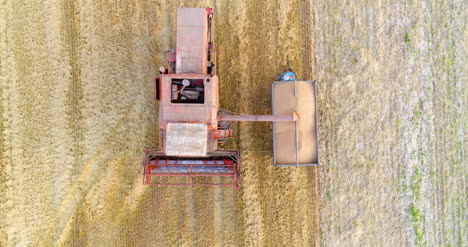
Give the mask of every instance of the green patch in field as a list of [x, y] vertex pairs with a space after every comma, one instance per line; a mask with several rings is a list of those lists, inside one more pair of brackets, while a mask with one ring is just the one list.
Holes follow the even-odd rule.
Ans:
[[[424, 237], [425, 233], [423, 227], [424, 217], [420, 209], [418, 209], [414, 203], [421, 199], [421, 186], [423, 177], [423, 173], [420, 167], [416, 166], [414, 170], [410, 185], [410, 188], [413, 195], [413, 202], [410, 206], [410, 214], [412, 219], [414, 232], [415, 232], [416, 242], [416, 246], [424, 246]], [[421, 147], [418, 152], [418, 158], [420, 159], [425, 157], [425, 153]]]
[[400, 185], [399, 186], [398, 189], [403, 193], [407, 192], [409, 188], [409, 187], [406, 182], [407, 174], [406, 175], [406, 170], [402, 169], [400, 169], [401, 175], [401, 177], [396, 179], [396, 184]]
[[411, 188], [413, 192], [415, 199], [419, 199], [420, 195], [421, 186], [422, 178], [422, 173], [420, 168], [419, 167], [415, 167], [417, 168], [415, 169], [411, 184]]
[[415, 109], [413, 111], [413, 118], [412, 116], [411, 121], [412, 125], [413, 125], [418, 128], [419, 127], [421, 126], [422, 111], [421, 111], [419, 106], [415, 106]]
[[401, 126], [401, 120], [396, 120], [395, 123], [395, 127], [400, 128]]
[[411, 204], [411, 209], [410, 207], [411, 213], [411, 215], [416, 222], [421, 222], [419, 221], [421, 218], [421, 213], [419, 209], [417, 209], [417, 207], [413, 204]]
[[447, 66], [454, 66], [455, 64], [455, 59], [452, 57], [448, 57], [450, 58], [444, 58], [440, 61]]
[[423, 220], [423, 216], [420, 210], [412, 203], [410, 208], [411, 214], [413, 221], [413, 228], [415, 233], [416, 241], [416, 245], [418, 246], [422, 246], [424, 245], [423, 240], [424, 242], [424, 232], [421, 226]]
[[409, 190], [409, 186], [407, 184], [403, 183], [402, 188], [402, 192], [407, 192]]
[[410, 45], [411, 43], [411, 38], [409, 33], [407, 32], [406, 32], [404, 37], [404, 41], [406, 45]]
[[418, 154], [418, 156], [419, 160], [423, 160], [427, 155], [423, 148], [420, 148]]
[[461, 142], [457, 142], [455, 145], [455, 150], [457, 151], [461, 151], [463, 147], [463, 143]]
[[336, 47], [341, 47], [343, 44], [343, 38], [340, 36], [338, 36], [335, 41], [334, 43]]

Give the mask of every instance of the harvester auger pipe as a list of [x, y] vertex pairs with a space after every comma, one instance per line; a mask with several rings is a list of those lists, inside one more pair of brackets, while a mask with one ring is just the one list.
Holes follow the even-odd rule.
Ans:
[[277, 122], [285, 122], [296, 121], [298, 118], [296, 113], [289, 115], [235, 115], [223, 114], [218, 116], [218, 120], [221, 121], [256, 121]]

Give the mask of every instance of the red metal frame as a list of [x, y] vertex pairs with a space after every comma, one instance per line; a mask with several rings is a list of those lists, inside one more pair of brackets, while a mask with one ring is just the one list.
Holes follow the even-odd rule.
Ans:
[[[239, 183], [240, 175], [240, 153], [236, 151], [238, 159], [237, 158], [237, 163], [226, 157], [222, 158], [223, 164], [217, 163], [222, 160], [220, 158], [216, 159], [212, 157], [207, 157], [204, 159], [199, 159], [196, 161], [203, 161], [203, 164], [189, 163], [185, 162], [183, 165], [179, 163], [182, 159], [175, 157], [167, 157], [153, 151], [145, 151], [144, 168], [144, 179], [143, 183], [147, 185], [160, 186], [177, 186], [186, 185], [190, 186], [194, 185], [215, 186], [234, 186], [238, 192], [240, 188]], [[190, 177], [190, 183], [152, 183], [151, 178], [154, 177], [169, 177], [172, 176]], [[194, 183], [193, 178], [196, 177], [232, 177], [232, 183]], [[226, 168], [232, 170], [232, 173], [208, 172], [194, 172], [199, 168], [205, 168], [210, 166], [218, 168], [222, 167], [224, 169]], [[189, 172], [177, 172], [181, 168], [188, 168]], [[161, 166], [165, 167], [164, 172], [162, 172], [157, 168]], [[167, 167], [172, 167], [175, 169], [167, 169]], [[163, 164], [158, 164], [163, 160]], [[211, 160], [213, 164], [209, 164]], [[169, 161], [173, 161], [170, 164]]]
[[217, 130], [213, 130], [212, 133], [212, 138], [215, 139], [222, 139], [231, 138], [233, 135], [233, 131], [232, 129], [224, 130], [219, 129]]

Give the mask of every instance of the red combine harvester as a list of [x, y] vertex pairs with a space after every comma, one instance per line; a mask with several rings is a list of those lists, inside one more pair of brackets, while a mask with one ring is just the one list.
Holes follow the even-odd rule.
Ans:
[[[199, 185], [234, 186], [239, 191], [241, 156], [240, 150], [222, 150], [217, 147], [234, 135], [229, 121], [273, 121], [274, 166], [309, 166], [318, 164], [318, 136], [316, 106], [316, 81], [280, 81], [272, 83], [272, 99], [273, 115], [232, 115], [219, 107], [218, 79], [216, 75], [213, 29], [214, 23], [213, 8], [177, 8], [177, 18], [176, 49], [168, 52], [168, 68], [160, 67], [160, 78], [156, 78], [156, 98], [159, 102], [159, 120], [161, 149], [147, 150], [144, 155], [144, 183], [148, 185]], [[162, 177], [174, 177], [187, 177], [183, 182], [170, 183]], [[200, 177], [224, 177], [229, 179], [219, 179], [216, 183], [204, 178], [200, 183]]]

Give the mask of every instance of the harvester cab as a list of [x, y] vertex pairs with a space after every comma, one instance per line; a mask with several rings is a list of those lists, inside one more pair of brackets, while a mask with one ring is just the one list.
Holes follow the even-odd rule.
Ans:
[[[217, 147], [234, 135], [229, 121], [273, 121], [273, 153], [275, 166], [298, 166], [318, 164], [318, 137], [316, 107], [316, 81], [281, 80], [272, 84], [272, 115], [233, 115], [228, 111], [219, 108], [218, 80], [215, 67], [214, 39], [212, 29], [214, 22], [213, 8], [177, 8], [176, 49], [168, 52], [168, 68], [160, 67], [160, 77], [156, 79], [156, 98], [159, 102], [160, 149], [154, 150], [147, 150], [144, 155], [144, 183], [148, 185], [202, 185], [233, 186], [239, 191], [241, 156], [240, 150], [224, 150]], [[213, 182], [205, 177], [223, 177]], [[173, 179], [166, 177], [178, 177]]]

